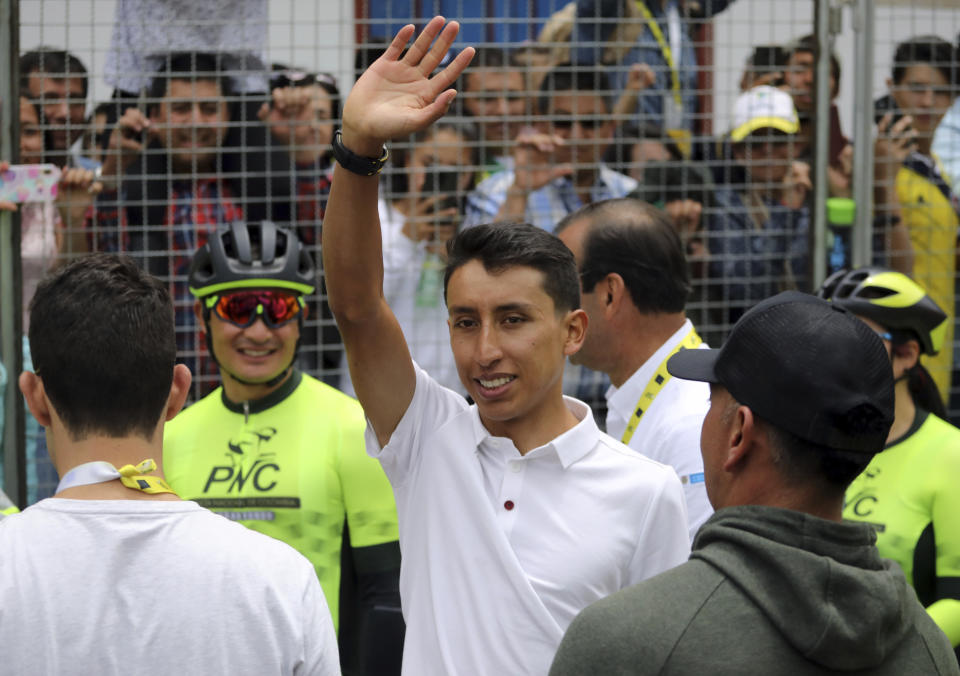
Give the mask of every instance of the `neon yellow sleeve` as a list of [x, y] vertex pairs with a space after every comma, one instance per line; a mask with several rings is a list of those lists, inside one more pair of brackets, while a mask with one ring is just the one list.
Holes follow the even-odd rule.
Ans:
[[943, 599], [934, 603], [927, 608], [927, 611], [934, 621], [947, 636], [954, 648], [960, 646], [960, 600], [952, 599]]

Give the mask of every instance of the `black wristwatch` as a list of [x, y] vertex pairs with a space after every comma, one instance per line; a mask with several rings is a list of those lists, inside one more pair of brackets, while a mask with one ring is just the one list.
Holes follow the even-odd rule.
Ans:
[[342, 131], [338, 128], [333, 135], [332, 149], [334, 157], [342, 167], [354, 173], [364, 176], [372, 176], [380, 173], [389, 156], [389, 151], [384, 144], [382, 154], [378, 159], [358, 155], [343, 145], [342, 140]]

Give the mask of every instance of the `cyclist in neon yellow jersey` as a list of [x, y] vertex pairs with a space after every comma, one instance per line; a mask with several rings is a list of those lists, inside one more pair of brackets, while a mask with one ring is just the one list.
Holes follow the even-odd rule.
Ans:
[[[854, 271], [842, 270], [829, 277], [817, 294], [859, 316], [882, 337], [890, 353], [896, 386], [895, 420], [884, 451], [876, 455], [862, 474], [847, 489], [843, 517], [875, 524], [879, 553], [899, 563], [932, 618], [949, 637], [955, 649], [960, 645], [960, 487], [960, 431], [927, 409], [938, 403], [935, 387], [920, 365], [920, 354], [937, 354], [946, 333], [948, 317], [918, 285], [902, 273], [869, 266]], [[936, 404], [926, 406], [916, 394], [926, 391], [931, 393]]]
[[341, 660], [346, 672], [356, 674], [399, 673], [403, 636], [398, 587], [400, 561], [396, 512], [392, 490], [379, 464], [364, 452], [365, 417], [358, 402], [295, 368], [303, 321], [309, 310], [302, 299], [316, 287], [315, 265], [292, 231], [267, 221], [255, 224], [236, 223], [221, 228], [196, 252], [190, 268], [189, 287], [196, 298], [195, 311], [206, 338], [208, 352], [219, 366], [222, 386], [178, 415], [167, 427], [164, 448], [166, 478], [179, 494], [242, 524], [292, 545], [312, 562], [341, 635]]

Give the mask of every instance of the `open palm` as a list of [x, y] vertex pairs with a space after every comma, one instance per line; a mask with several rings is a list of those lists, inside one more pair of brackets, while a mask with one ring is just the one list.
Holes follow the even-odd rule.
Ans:
[[459, 23], [451, 22], [444, 26], [445, 20], [438, 16], [430, 21], [402, 58], [403, 49], [416, 29], [411, 25], [406, 26], [399, 31], [384, 54], [368, 68], [355, 84], [344, 106], [343, 121], [345, 143], [349, 144], [348, 138], [361, 138], [378, 143], [423, 129], [443, 115], [455, 96], [455, 91], [449, 88], [473, 58], [474, 48], [467, 47], [445, 68], [431, 78], [431, 74], [443, 58], [459, 31]]

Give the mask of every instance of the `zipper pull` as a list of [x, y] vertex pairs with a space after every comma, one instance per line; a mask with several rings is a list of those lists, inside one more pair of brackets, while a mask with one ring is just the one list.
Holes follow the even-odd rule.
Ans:
[[243, 403], [244, 417], [244, 421], [246, 425], [249, 421], [249, 413], [250, 415], [249, 406], [249, 401], [244, 401]]

